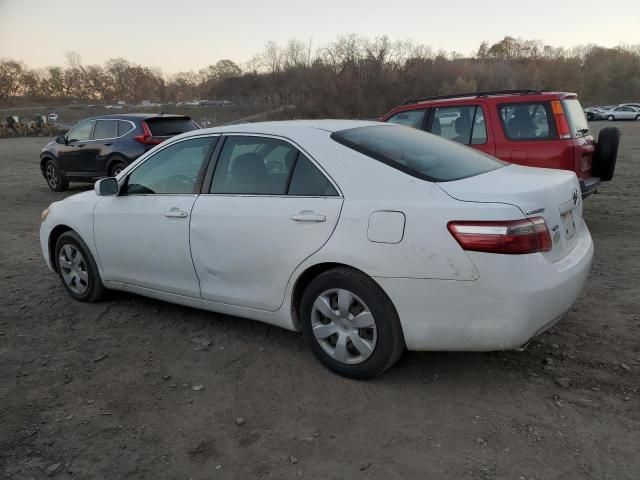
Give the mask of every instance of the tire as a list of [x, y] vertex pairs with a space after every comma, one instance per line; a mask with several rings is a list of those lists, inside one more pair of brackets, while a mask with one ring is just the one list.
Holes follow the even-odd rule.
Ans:
[[600, 177], [601, 181], [610, 181], [613, 177], [615, 169], [618, 151], [620, 136], [620, 132], [618, 128], [614, 127], [606, 127], [600, 131], [593, 159], [593, 176]]
[[[392, 366], [400, 357], [406, 348], [398, 315], [392, 303], [386, 294], [374, 280], [362, 273], [345, 267], [328, 270], [311, 281], [303, 294], [300, 307], [300, 315], [304, 339], [318, 360], [329, 369], [342, 376], [355, 379], [366, 379], [378, 376]], [[340, 305], [344, 300], [346, 307]], [[368, 311], [370, 315], [363, 314]], [[359, 323], [355, 323], [359, 317]]]
[[97, 266], [91, 252], [81, 238], [74, 231], [68, 231], [61, 235], [56, 242], [54, 259], [57, 271], [63, 285], [67, 291], [74, 299], [84, 302], [96, 302], [104, 297], [106, 291], [100, 278]]
[[636, 116], [635, 119], [636, 121], [640, 121], [640, 114]]
[[587, 119], [588, 121], [592, 121], [594, 116], [593, 115], [592, 113], [587, 113]]
[[125, 162], [121, 161], [115, 161], [109, 168], [109, 177], [114, 177], [122, 171], [127, 166]]
[[607, 118], [608, 121], [612, 121], [616, 119], [614, 117], [613, 115], [609, 115]]
[[48, 159], [45, 163], [44, 168], [44, 175], [48, 185], [50, 189], [56, 192], [61, 192], [67, 190], [69, 184], [67, 179], [62, 173], [57, 161], [52, 159]]

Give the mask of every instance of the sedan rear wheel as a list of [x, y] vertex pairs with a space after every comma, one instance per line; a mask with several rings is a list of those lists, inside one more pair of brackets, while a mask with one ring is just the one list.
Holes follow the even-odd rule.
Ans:
[[397, 312], [387, 295], [373, 279], [356, 270], [342, 267], [326, 271], [311, 281], [303, 293], [300, 309], [300, 318], [305, 339], [314, 354], [326, 367], [343, 376], [359, 379], [371, 378], [381, 374], [395, 363], [404, 351], [404, 340]]

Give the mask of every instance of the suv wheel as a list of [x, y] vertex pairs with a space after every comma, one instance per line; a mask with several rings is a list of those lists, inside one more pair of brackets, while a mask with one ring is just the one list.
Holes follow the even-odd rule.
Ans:
[[68, 180], [62, 174], [58, 164], [55, 160], [49, 159], [45, 164], [44, 171], [45, 177], [48, 185], [50, 189], [56, 192], [64, 191], [68, 189]]
[[109, 172], [109, 176], [111, 177], [115, 177], [119, 174], [126, 168], [126, 164], [123, 162], [119, 161], [117, 162], [116, 162], [110, 167]]
[[342, 376], [358, 379], [372, 378], [381, 374], [395, 363], [403, 353], [405, 346], [398, 314], [384, 291], [369, 277], [360, 272], [346, 268], [336, 268], [323, 273], [310, 282], [303, 295], [300, 309], [304, 338], [318, 360], [331, 370]]
[[69, 230], [58, 238], [55, 248], [55, 260], [58, 274], [66, 290], [74, 299], [85, 302], [95, 302], [101, 299], [105, 293], [105, 289], [100, 278], [96, 264], [87, 246], [75, 232]]

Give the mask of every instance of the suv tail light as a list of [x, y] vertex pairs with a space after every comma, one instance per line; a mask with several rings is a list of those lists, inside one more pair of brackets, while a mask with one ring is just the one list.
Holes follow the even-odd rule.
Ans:
[[161, 143], [165, 139], [161, 137], [154, 137], [151, 132], [146, 122], [142, 120], [141, 124], [143, 129], [143, 134], [133, 137], [137, 141], [145, 145], [156, 145]]
[[506, 254], [524, 254], [552, 250], [552, 240], [544, 218], [539, 217], [509, 221], [452, 221], [447, 224], [448, 229], [464, 250], [473, 251]]
[[559, 138], [566, 139], [571, 137], [571, 132], [569, 126], [562, 104], [559, 100], [552, 100], [551, 103], [552, 111], [554, 115], [558, 134]]

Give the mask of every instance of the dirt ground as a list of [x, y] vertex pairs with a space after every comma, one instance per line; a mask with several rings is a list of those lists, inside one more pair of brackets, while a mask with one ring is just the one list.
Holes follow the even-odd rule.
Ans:
[[186, 479], [304, 478], [341, 479], [364, 478], [397, 479], [640, 479], [640, 188], [640, 122], [616, 124], [623, 132], [616, 178], [585, 202], [586, 218], [597, 246], [593, 268], [583, 295], [564, 320], [535, 340], [525, 352], [467, 353], [409, 353], [381, 378], [364, 383], [333, 376], [314, 359], [299, 335], [245, 319], [222, 316], [121, 293], [98, 305], [73, 302], [42, 260], [38, 242], [39, 214], [49, 203], [88, 187], [75, 185], [73, 191], [62, 195], [50, 192], [38, 170], [38, 154], [45, 138], [0, 139], [0, 398], [0, 471], [8, 478]]

